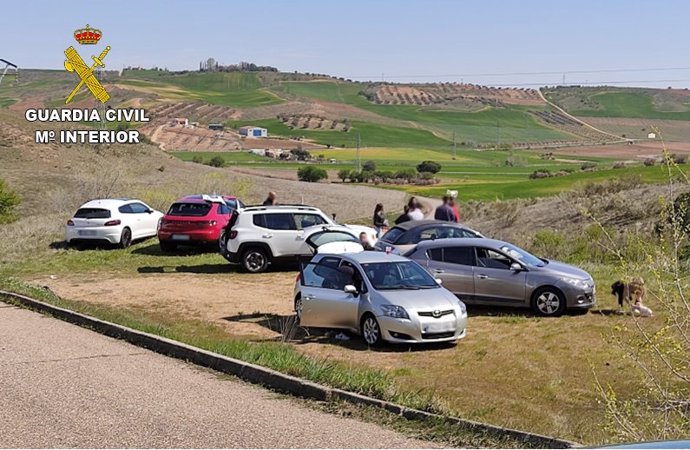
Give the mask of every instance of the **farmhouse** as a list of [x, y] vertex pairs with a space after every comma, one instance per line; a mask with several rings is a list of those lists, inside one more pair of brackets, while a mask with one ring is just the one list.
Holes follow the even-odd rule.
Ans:
[[268, 137], [267, 129], [259, 127], [251, 126], [244, 126], [239, 128], [239, 135], [246, 137]]
[[222, 131], [224, 130], [224, 124], [212, 123], [208, 125], [208, 129]]
[[647, 137], [649, 138], [647, 139], [656, 139], [656, 133], [652, 132], [649, 132]]
[[175, 125], [185, 126], [189, 125], [189, 122], [187, 118], [175, 118], [172, 120], [172, 124]]

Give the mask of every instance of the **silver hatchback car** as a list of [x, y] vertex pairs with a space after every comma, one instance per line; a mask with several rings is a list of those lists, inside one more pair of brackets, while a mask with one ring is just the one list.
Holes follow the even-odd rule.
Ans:
[[539, 258], [520, 248], [506, 242], [490, 239], [460, 238], [422, 242], [405, 255], [427, 268], [432, 275], [441, 279], [444, 285], [465, 303], [504, 306], [531, 307], [536, 313], [546, 316], [559, 316], [569, 309], [585, 310], [595, 305], [595, 285], [591, 275], [581, 269], [562, 263]]
[[400, 343], [411, 343], [454, 342], [464, 337], [467, 318], [465, 305], [417, 263], [401, 256], [369, 251], [357, 253], [337, 254], [318, 254], [301, 269], [294, 291], [294, 308], [301, 325], [307, 327], [344, 329], [360, 334], [368, 344], [373, 346], [385, 341]]

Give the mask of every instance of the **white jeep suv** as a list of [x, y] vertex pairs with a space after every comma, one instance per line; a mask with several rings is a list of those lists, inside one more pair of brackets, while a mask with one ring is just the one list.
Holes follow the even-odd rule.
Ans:
[[[369, 227], [353, 225], [340, 225], [318, 208], [300, 205], [277, 205], [275, 206], [250, 206], [234, 212], [226, 228], [221, 234], [219, 239], [220, 253], [231, 263], [240, 264], [247, 272], [258, 273], [265, 271], [270, 263], [281, 261], [296, 261], [299, 257], [313, 256], [313, 248], [305, 241], [309, 234], [320, 230], [318, 226], [346, 228], [356, 236], [365, 231], [371, 244], [375, 243], [375, 230]], [[304, 231], [311, 226], [312, 229]]]

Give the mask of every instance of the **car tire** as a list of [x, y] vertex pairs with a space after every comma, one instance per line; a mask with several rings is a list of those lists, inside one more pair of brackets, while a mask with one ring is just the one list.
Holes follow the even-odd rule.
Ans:
[[173, 242], [165, 241], [159, 241], [159, 245], [162, 252], [165, 253], [172, 252], [176, 250], [177, 248], [177, 244]]
[[370, 347], [374, 347], [379, 345], [382, 341], [382, 334], [380, 326], [378, 322], [372, 314], [368, 313], [363, 316], [360, 326], [360, 331], [361, 335], [364, 340]]
[[120, 248], [125, 249], [129, 247], [131, 245], [132, 241], [132, 234], [130, 228], [126, 227], [122, 230], [119, 245]]
[[241, 259], [242, 268], [250, 273], [260, 273], [265, 272], [270, 262], [268, 254], [264, 249], [257, 247], [252, 247], [243, 252]]
[[299, 295], [295, 298], [294, 303], [295, 321], [296, 325], [300, 325], [301, 321], [302, 311], [302, 300], [300, 295]]
[[562, 315], [566, 309], [566, 301], [562, 292], [554, 287], [542, 287], [533, 294], [531, 303], [533, 311], [542, 316], [549, 317], [557, 317]]

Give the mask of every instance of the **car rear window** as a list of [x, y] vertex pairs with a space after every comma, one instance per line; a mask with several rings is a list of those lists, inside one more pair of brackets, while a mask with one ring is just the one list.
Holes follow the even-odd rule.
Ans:
[[398, 227], [394, 227], [391, 229], [381, 237], [381, 240], [391, 243], [396, 243], [397, 239], [406, 232], [402, 229]]
[[92, 219], [106, 219], [111, 217], [111, 213], [109, 209], [93, 208], [80, 208], [74, 216], [75, 218]]
[[210, 212], [211, 208], [211, 203], [174, 203], [170, 208], [167, 214], [173, 216], [186, 216], [201, 217], [205, 216]]

